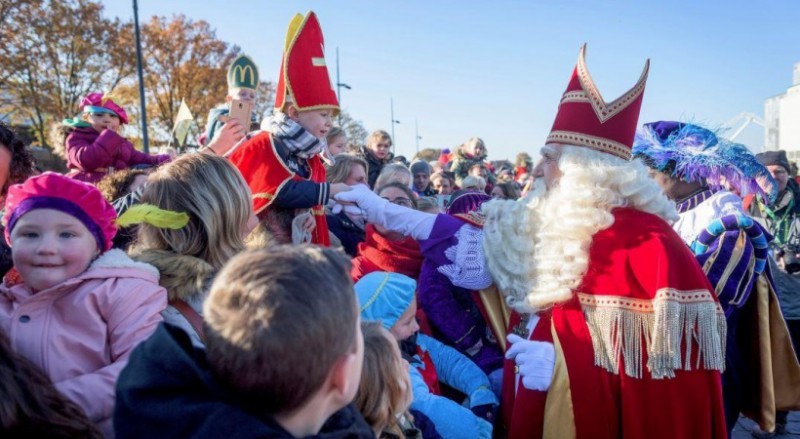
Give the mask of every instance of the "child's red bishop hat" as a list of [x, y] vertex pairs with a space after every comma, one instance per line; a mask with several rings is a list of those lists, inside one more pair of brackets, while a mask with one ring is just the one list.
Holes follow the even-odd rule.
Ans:
[[292, 103], [299, 111], [322, 109], [331, 109], [335, 114], [339, 112], [339, 105], [337, 97], [330, 80], [327, 66], [324, 55], [324, 37], [316, 15], [313, 11], [304, 16], [298, 13], [291, 21], [287, 32], [283, 58], [278, 80], [275, 103], [275, 108], [284, 112], [287, 104]]

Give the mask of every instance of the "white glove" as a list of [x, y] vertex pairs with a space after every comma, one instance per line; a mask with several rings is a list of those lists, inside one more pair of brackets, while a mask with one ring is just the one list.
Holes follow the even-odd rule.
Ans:
[[549, 389], [552, 379], [555, 361], [555, 354], [553, 344], [548, 342], [541, 342], [526, 340], [515, 334], [508, 334], [507, 339], [511, 346], [504, 356], [515, 361], [523, 386], [529, 390], [546, 391]]
[[367, 222], [378, 225], [390, 230], [400, 232], [405, 236], [409, 236], [417, 240], [426, 239], [430, 236], [437, 215], [418, 211], [413, 209], [393, 204], [374, 193], [366, 185], [360, 185], [351, 186], [351, 190], [338, 193], [334, 197], [337, 201], [354, 203], [365, 212]]

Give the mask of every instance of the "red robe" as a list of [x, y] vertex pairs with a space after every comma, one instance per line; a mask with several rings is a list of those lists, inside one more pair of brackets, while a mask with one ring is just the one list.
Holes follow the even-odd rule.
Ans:
[[[307, 180], [291, 171], [282, 160], [275, 149], [271, 136], [268, 132], [262, 132], [241, 145], [230, 155], [229, 159], [240, 171], [251, 190], [253, 199], [254, 210], [257, 215], [270, 206], [285, 183], [290, 180], [300, 181]], [[329, 234], [324, 209], [322, 205], [316, 205], [311, 208], [317, 226], [312, 233], [312, 242], [324, 246], [329, 246]], [[307, 160], [311, 173], [311, 181], [323, 184], [326, 180], [326, 173], [323, 163], [316, 155]]]
[[[563, 437], [590, 438], [725, 438], [727, 434], [722, 400], [720, 370], [724, 363], [724, 316], [710, 285], [693, 255], [669, 225], [653, 215], [627, 208], [613, 210], [615, 222], [611, 227], [595, 234], [590, 249], [590, 266], [572, 300], [542, 314], [529, 339], [554, 342], [556, 350], [556, 365], [550, 389], [546, 392], [526, 390], [520, 383], [515, 394], [514, 362], [507, 360], [504, 368], [503, 419], [511, 438]], [[687, 315], [687, 326], [667, 323]], [[616, 340], [620, 350], [613, 349], [615, 335], [623, 337]], [[512, 316], [511, 329], [520, 321]], [[687, 339], [686, 326], [695, 334]]]

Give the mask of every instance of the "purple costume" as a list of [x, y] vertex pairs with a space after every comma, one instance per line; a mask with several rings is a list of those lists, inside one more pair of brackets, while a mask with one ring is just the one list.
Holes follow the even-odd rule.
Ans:
[[475, 301], [471, 290], [453, 285], [449, 278], [442, 272], [453, 265], [452, 253], [448, 257], [448, 250], [454, 248], [459, 240], [456, 232], [467, 224], [478, 225], [468, 218], [480, 209], [480, 205], [492, 198], [480, 192], [469, 192], [455, 195], [446, 215], [437, 215], [434, 228], [437, 232], [431, 234], [430, 239], [420, 240], [421, 251], [425, 257], [419, 278], [418, 299], [419, 305], [426, 315], [436, 338], [453, 347], [474, 361], [487, 375], [502, 366], [503, 356], [501, 349], [484, 319]]

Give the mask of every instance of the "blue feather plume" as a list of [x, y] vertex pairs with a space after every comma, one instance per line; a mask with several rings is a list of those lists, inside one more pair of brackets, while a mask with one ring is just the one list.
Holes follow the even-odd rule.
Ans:
[[677, 124], [678, 128], [673, 131], [665, 138], [662, 133], [653, 128], [656, 124], [646, 124], [636, 135], [632, 151], [635, 156], [645, 156], [651, 167], [664, 172], [672, 162], [675, 170], [670, 170], [671, 175], [688, 182], [703, 181], [712, 189], [729, 189], [743, 196], [750, 194], [758, 194], [766, 199], [774, 200], [777, 195], [777, 184], [769, 172], [744, 145], [732, 142], [718, 136], [711, 130], [692, 124]]

